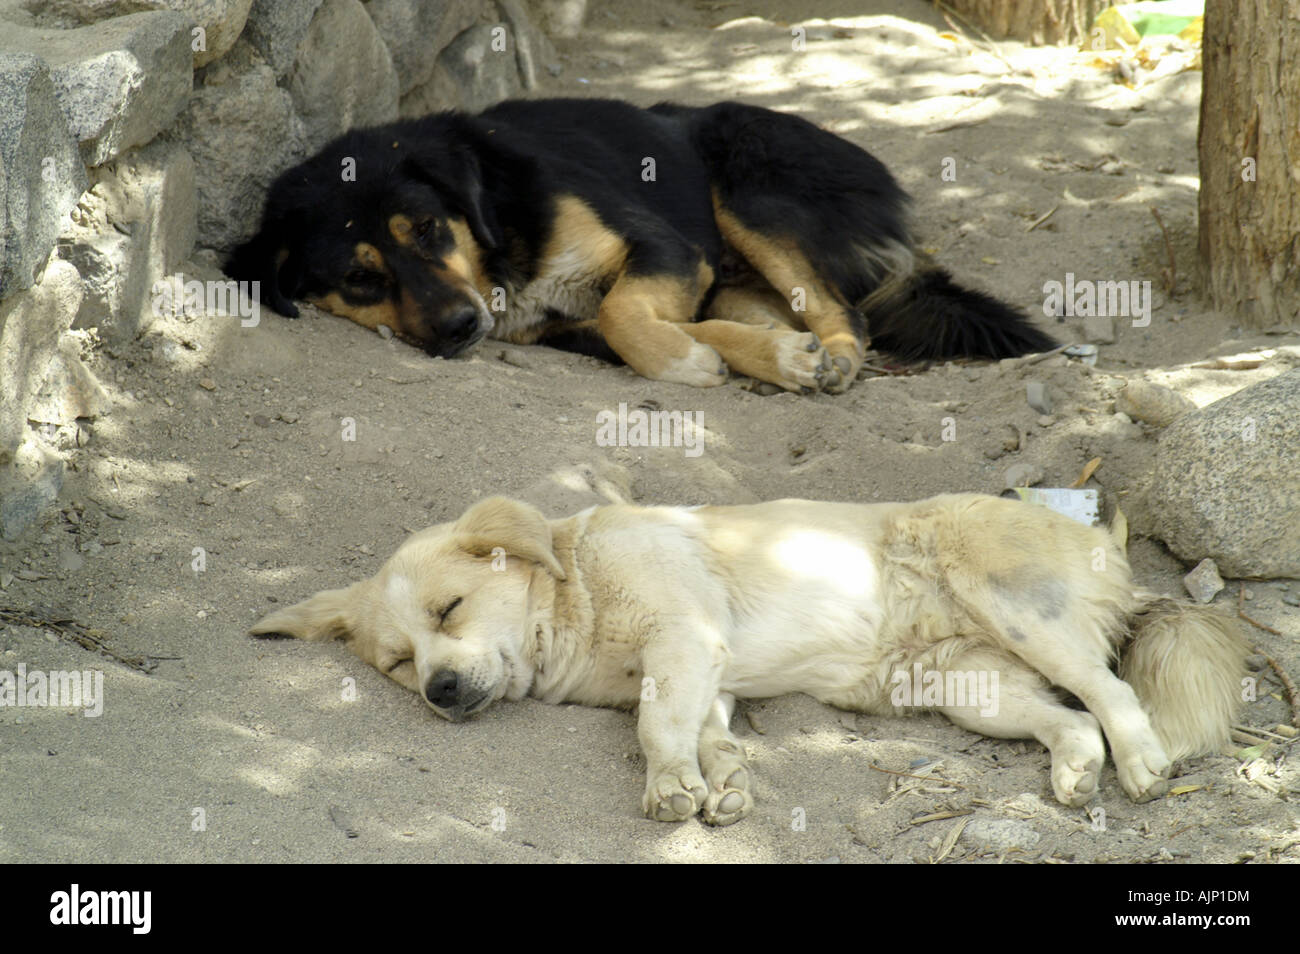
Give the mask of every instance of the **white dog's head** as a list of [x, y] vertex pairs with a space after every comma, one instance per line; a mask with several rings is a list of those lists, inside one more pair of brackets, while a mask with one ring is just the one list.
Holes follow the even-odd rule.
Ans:
[[538, 510], [519, 502], [496, 496], [479, 502], [454, 523], [440, 525], [410, 536], [374, 577], [342, 589], [323, 591], [305, 601], [264, 617], [250, 631], [253, 635], [284, 634], [308, 640], [342, 638], [357, 656], [423, 697], [438, 714], [457, 723], [503, 697], [522, 698], [532, 681], [533, 669], [526, 655], [532, 576], [539, 565], [560, 581], [566, 577], [553, 551], [550, 528]]

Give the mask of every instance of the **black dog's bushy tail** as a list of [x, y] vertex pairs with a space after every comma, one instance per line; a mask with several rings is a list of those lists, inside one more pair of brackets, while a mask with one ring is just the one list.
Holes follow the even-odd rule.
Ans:
[[918, 268], [906, 276], [893, 276], [858, 305], [867, 320], [872, 346], [903, 360], [916, 361], [978, 356], [997, 359], [1050, 350], [1058, 343], [1032, 325], [1027, 315], [991, 296], [956, 284], [946, 270], [932, 264], [918, 262]]

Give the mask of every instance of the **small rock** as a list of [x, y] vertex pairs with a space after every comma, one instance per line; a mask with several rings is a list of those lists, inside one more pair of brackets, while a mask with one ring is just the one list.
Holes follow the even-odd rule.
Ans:
[[1050, 427], [1056, 423], [1056, 418], [1051, 415], [1040, 415], [1037, 419], [1037, 424], [1042, 427]]
[[1293, 606], [1300, 607], [1300, 597], [1290, 593], [1284, 593], [1281, 598], [1282, 602], [1288, 605]]
[[1142, 421], [1156, 427], [1165, 427], [1184, 414], [1196, 410], [1196, 405], [1186, 397], [1166, 387], [1139, 378], [1130, 381], [1117, 397], [1116, 408], [1133, 419]]
[[1025, 822], [1011, 819], [974, 818], [968, 823], [962, 832], [959, 840], [974, 848], [987, 847], [995, 851], [1005, 851], [1011, 849], [1032, 850], [1039, 842], [1042, 836]]
[[1114, 318], [1110, 316], [1089, 316], [1084, 318], [1083, 329], [1085, 340], [1090, 343], [1101, 344], [1112, 344], [1115, 340]]
[[279, 415], [281, 421], [290, 424], [297, 423], [300, 419], [300, 415], [293, 412], [284, 412]]
[[1262, 654], [1251, 654], [1245, 658], [1245, 664], [1249, 670], [1257, 672], [1266, 669], [1269, 665], [1267, 658]]
[[1026, 385], [1026, 398], [1031, 408], [1043, 415], [1050, 415], [1053, 410], [1052, 398], [1045, 383], [1037, 381], [1029, 381]]
[[1214, 559], [1206, 558], [1199, 563], [1192, 571], [1185, 576], [1183, 582], [1190, 595], [1200, 603], [1209, 603], [1221, 591], [1226, 587]]
[[388, 326], [384, 324], [377, 324], [376, 330], [381, 338], [388, 340], [392, 339], [394, 336], [393, 330]]
[[269, 426], [271, 422], [269, 418], [262, 414], [255, 414], [252, 420], [255, 425], [264, 428]]
[[1036, 485], [1044, 479], [1044, 473], [1040, 467], [1024, 462], [1020, 462], [1009, 467], [1004, 476], [1004, 484], [1007, 489], [1012, 489], [1016, 487], [1024, 487]]
[[201, 378], [198, 383], [200, 387], [211, 392], [216, 389], [216, 384], [211, 378]]

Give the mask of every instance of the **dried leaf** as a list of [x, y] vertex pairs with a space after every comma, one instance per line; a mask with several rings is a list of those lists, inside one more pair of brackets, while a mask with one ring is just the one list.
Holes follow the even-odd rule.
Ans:
[[1096, 457], [1089, 461], [1084, 467], [1076, 481], [1070, 485], [1071, 488], [1076, 489], [1082, 488], [1102, 463], [1102, 457]]
[[938, 855], [935, 859], [935, 863], [941, 863], [952, 851], [963, 830], [969, 822], [969, 818], [963, 818], [952, 826], [946, 835], [940, 847], [940, 851]]

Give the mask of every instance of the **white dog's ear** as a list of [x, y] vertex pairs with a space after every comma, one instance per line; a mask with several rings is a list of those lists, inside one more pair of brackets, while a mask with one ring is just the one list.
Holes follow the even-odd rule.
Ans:
[[541, 564], [558, 580], [565, 580], [566, 576], [553, 551], [550, 527], [540, 511], [524, 503], [502, 497], [490, 497], [472, 506], [454, 525], [454, 532], [459, 535], [458, 545], [466, 551], [478, 556], [490, 555], [494, 549], [501, 548], [507, 553]]
[[346, 588], [322, 591], [306, 600], [289, 607], [275, 611], [263, 618], [250, 629], [250, 635], [282, 634], [302, 639], [315, 641], [343, 637], [350, 631], [351, 610], [356, 601], [355, 586]]

